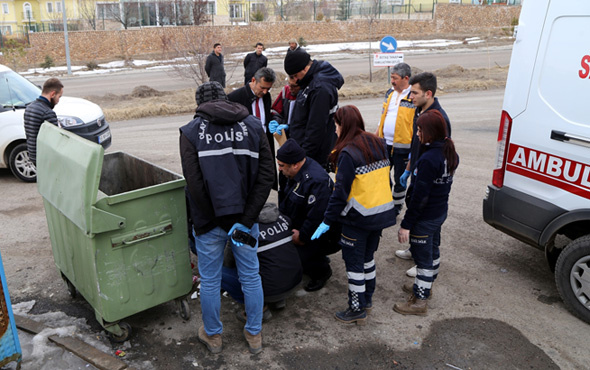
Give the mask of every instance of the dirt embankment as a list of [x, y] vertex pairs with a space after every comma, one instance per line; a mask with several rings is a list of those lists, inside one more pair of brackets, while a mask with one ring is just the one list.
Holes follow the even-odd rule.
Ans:
[[[88, 99], [100, 105], [108, 121], [118, 121], [153, 116], [189, 113], [194, 111], [195, 105], [194, 99], [195, 89], [189, 89], [174, 91], [159, 91], [147, 86], [138, 86], [129, 94], [124, 95], [108, 94], [101, 96], [89, 96]], [[459, 65], [451, 65], [444, 68], [434, 71], [438, 79], [438, 96], [450, 92], [455, 92], [503, 88], [505, 84], [508, 68], [498, 66], [490, 68], [468, 69], [464, 68]], [[383, 82], [387, 77], [387, 69], [381, 69], [373, 74], [371, 83], [370, 75], [364, 74], [345, 77], [345, 84], [339, 92], [341, 100], [365, 97], [383, 96]], [[274, 88], [278, 91], [286, 76], [279, 72], [276, 77], [278, 82]], [[238, 86], [229, 85], [226, 90], [231, 91]], [[418, 69], [413, 69], [413, 74], [423, 72]]]

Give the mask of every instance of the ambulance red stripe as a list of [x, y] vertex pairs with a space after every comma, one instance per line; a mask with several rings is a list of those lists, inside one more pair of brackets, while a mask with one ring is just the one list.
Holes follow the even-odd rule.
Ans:
[[590, 164], [578, 162], [544, 152], [513, 144], [511, 144], [509, 148], [506, 170], [547, 184], [561, 189], [584, 198], [590, 199]]

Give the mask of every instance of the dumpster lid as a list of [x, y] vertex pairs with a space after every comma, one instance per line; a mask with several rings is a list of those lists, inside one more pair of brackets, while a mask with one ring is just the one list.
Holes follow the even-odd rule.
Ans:
[[38, 190], [42, 197], [51, 204], [82, 230], [89, 234], [91, 227], [92, 206], [96, 203], [104, 152], [103, 147], [68, 131], [58, 127], [46, 121], [41, 127], [37, 141], [37, 184]]

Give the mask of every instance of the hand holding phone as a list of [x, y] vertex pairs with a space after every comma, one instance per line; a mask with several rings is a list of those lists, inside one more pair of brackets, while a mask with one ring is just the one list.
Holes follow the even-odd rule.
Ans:
[[252, 248], [256, 247], [257, 240], [248, 233], [236, 228], [233, 232], [231, 236], [232, 239], [237, 246], [241, 246], [241, 245], [237, 243], [246, 244], [252, 247]]
[[236, 246], [240, 247], [246, 244], [250, 245], [253, 249], [256, 246], [257, 240], [249, 234], [250, 229], [240, 223], [235, 223], [230, 230], [228, 234], [232, 240], [232, 241]]

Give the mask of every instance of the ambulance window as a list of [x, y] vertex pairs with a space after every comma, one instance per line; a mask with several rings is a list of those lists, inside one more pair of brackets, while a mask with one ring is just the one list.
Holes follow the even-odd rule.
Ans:
[[590, 16], [563, 16], [555, 19], [551, 27], [545, 56], [541, 55], [539, 57], [544, 58], [539, 76], [539, 93], [550, 109], [572, 123], [581, 125], [590, 126], [587, 106], [590, 96], [590, 50], [587, 42], [590, 38]]

